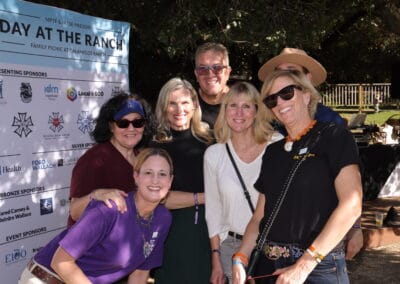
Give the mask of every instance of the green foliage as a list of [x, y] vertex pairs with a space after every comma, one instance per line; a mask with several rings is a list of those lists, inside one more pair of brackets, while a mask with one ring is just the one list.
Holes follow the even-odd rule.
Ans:
[[132, 59], [132, 83], [152, 98], [156, 97], [161, 85], [173, 76], [183, 76], [193, 81], [193, 55], [197, 46], [204, 41], [216, 41], [225, 44], [230, 52], [233, 77], [245, 78], [258, 85], [256, 74], [262, 63], [279, 52], [285, 46], [299, 47], [304, 49], [323, 64], [329, 72], [328, 79], [330, 83], [339, 83], [387, 82], [390, 78], [390, 68], [392, 63], [399, 60], [400, 33], [397, 28], [400, 24], [400, 19], [396, 18], [400, 8], [397, 0], [338, 0], [334, 1], [322, 0], [254, 0], [250, 1], [230, 0], [204, 0], [200, 1], [186, 0], [141, 0], [121, 0], [117, 1], [99, 0], [32, 0], [30, 1], [64, 8], [99, 17], [130, 22], [134, 30], [131, 53]]

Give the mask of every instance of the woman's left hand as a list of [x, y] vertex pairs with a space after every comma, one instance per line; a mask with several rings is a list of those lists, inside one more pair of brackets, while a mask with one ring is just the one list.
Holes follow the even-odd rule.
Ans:
[[304, 283], [309, 275], [317, 265], [317, 263], [314, 258], [307, 254], [304, 254], [296, 263], [290, 266], [276, 270], [273, 274], [278, 276], [276, 283], [279, 284], [285, 284]]
[[125, 197], [129, 196], [128, 195], [127, 193], [121, 190], [115, 189], [96, 189], [96, 190], [92, 192], [92, 198], [96, 200], [103, 201], [106, 205], [107, 207], [112, 208], [112, 203], [109, 201], [111, 200], [114, 202], [119, 212], [123, 213], [127, 211], [127, 206], [125, 201]]

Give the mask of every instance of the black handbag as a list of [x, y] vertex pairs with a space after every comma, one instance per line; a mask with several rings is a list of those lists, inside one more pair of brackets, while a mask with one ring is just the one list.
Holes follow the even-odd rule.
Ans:
[[[258, 261], [260, 257], [263, 252], [263, 248], [265, 244], [270, 230], [274, 222], [284, 200], [287, 194], [289, 188], [297, 171], [300, 166], [306, 159], [310, 151], [316, 144], [319, 140], [321, 135], [324, 130], [334, 125], [333, 123], [329, 123], [316, 132], [317, 133], [309, 138], [299, 149], [305, 149], [304, 153], [302, 153], [302, 157], [294, 163], [284, 184], [281, 192], [275, 204], [271, 214], [268, 219], [261, 233], [258, 238], [257, 243], [250, 256], [249, 263], [246, 272], [247, 279], [253, 277], [254, 272]], [[315, 135], [315, 139], [313, 139]], [[309, 143], [312, 142], [312, 144]]]

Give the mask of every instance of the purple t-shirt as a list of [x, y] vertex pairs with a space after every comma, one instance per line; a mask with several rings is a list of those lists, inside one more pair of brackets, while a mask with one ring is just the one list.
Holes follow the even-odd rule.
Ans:
[[[77, 264], [88, 278], [94, 283], [109, 283], [117, 281], [137, 269], [144, 270], [149, 270], [162, 264], [164, 243], [171, 224], [171, 214], [163, 205], [159, 205], [154, 211], [153, 219], [150, 226], [139, 225], [137, 221], [135, 204], [133, 200], [133, 191], [126, 199], [128, 211], [122, 214], [118, 212], [116, 208], [109, 209], [102, 202], [92, 200], [88, 205], [82, 217], [70, 228], [63, 231], [38, 252], [33, 259], [51, 270], [50, 264], [56, 249], [60, 246], [75, 259]], [[147, 243], [147, 249], [151, 251], [146, 259], [144, 252], [144, 239]]]

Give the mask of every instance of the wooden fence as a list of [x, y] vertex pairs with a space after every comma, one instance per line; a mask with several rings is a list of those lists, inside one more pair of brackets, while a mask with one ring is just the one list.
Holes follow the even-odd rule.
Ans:
[[328, 86], [320, 91], [323, 97], [323, 103], [328, 106], [336, 107], [343, 106], [355, 106], [360, 108], [364, 108], [373, 107], [376, 99], [380, 99], [381, 105], [390, 104], [394, 104], [396, 103], [395, 99], [392, 99], [390, 95], [390, 83], [377, 83], [373, 84], [334, 84], [326, 85]]

